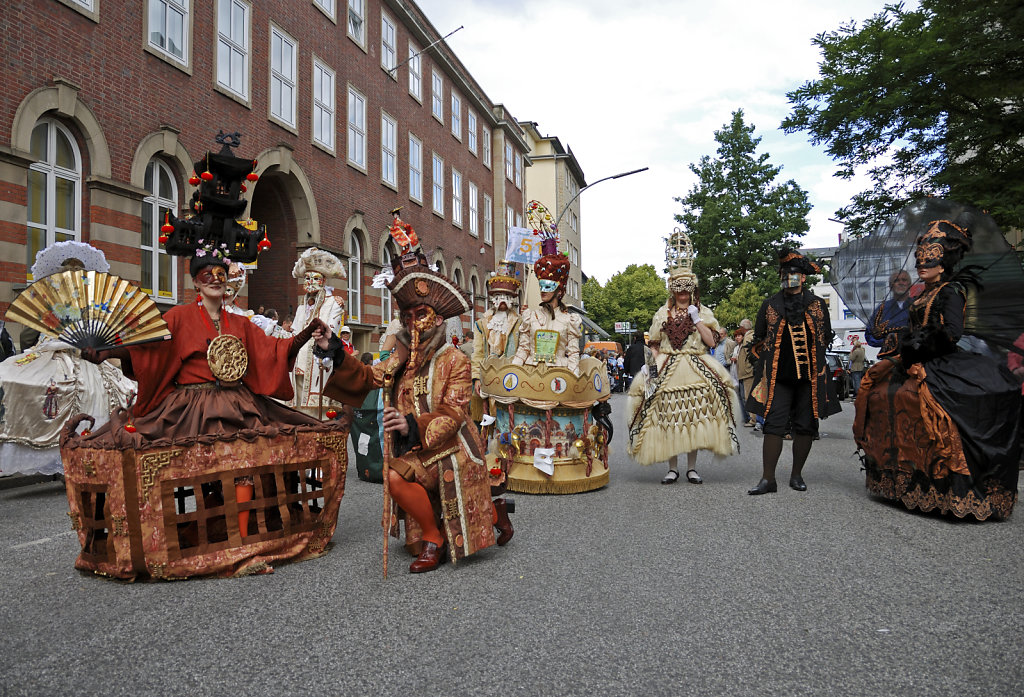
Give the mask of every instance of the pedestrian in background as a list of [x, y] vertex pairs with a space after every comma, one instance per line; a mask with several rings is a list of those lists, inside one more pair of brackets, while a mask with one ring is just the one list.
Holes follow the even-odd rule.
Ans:
[[865, 350], [859, 339], [854, 339], [853, 346], [849, 353], [850, 366], [852, 382], [852, 396], [856, 398], [865, 369]]
[[754, 337], [751, 320], [745, 318], [741, 321], [740, 326], [744, 333], [739, 346], [736, 366], [739, 383], [737, 389], [739, 394], [744, 416], [744, 427], [754, 427], [757, 423], [755, 415], [746, 409], [746, 400], [750, 394], [753, 384], [753, 364], [750, 350]]

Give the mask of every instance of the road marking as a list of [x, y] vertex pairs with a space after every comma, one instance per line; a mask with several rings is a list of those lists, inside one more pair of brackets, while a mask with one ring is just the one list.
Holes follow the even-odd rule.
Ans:
[[12, 550], [17, 550], [56, 541], [59, 538], [78, 534], [74, 531], [66, 531], [68, 532], [61, 533], [52, 537], [46, 537], [18, 544], [9, 548]]

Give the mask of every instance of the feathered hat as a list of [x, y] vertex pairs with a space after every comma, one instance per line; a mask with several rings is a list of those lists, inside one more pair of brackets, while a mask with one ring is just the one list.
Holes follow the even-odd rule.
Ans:
[[302, 279], [307, 272], [317, 272], [326, 278], [347, 279], [347, 274], [343, 264], [335, 255], [315, 247], [311, 247], [303, 251], [293, 268], [292, 276], [297, 279]]
[[687, 234], [679, 228], [675, 228], [672, 235], [666, 239], [666, 264], [669, 277], [667, 286], [671, 293], [688, 292], [695, 298], [698, 288], [698, 278], [693, 271], [694, 253], [691, 241]]
[[430, 306], [438, 316], [447, 319], [469, 312], [470, 304], [464, 292], [445, 276], [432, 268], [420, 248], [412, 249], [420, 242], [412, 226], [401, 221], [396, 208], [392, 213], [395, 222], [390, 229], [392, 236], [402, 249], [402, 253], [392, 261], [392, 277], [386, 286], [401, 310], [421, 304]]
[[790, 247], [781, 247], [778, 252], [778, 259], [780, 270], [791, 270], [806, 275], [816, 274], [821, 272], [821, 267]]

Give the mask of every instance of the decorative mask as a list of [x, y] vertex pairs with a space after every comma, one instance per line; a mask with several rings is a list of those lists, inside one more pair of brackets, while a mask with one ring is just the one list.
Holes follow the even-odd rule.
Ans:
[[209, 285], [215, 283], [226, 283], [227, 279], [227, 274], [224, 268], [217, 266], [211, 266], [202, 269], [196, 276], [197, 282], [202, 285]]
[[401, 316], [402, 323], [410, 333], [410, 353], [415, 355], [422, 334], [428, 331], [436, 325], [437, 314], [432, 306], [421, 304], [402, 311]]
[[232, 263], [229, 267], [224, 295], [226, 300], [230, 300], [234, 298], [245, 284], [246, 278], [246, 273], [244, 268], [237, 264]]
[[803, 282], [803, 274], [796, 272], [790, 272], [783, 275], [781, 279], [781, 287], [784, 289], [790, 289], [799, 288]]
[[317, 293], [324, 288], [324, 277], [321, 273], [313, 271], [307, 271], [304, 275], [304, 283], [303, 285], [305, 292], [310, 294]]
[[491, 293], [491, 303], [494, 309], [498, 310], [503, 302], [509, 310], [514, 307], [514, 296], [504, 293]]
[[551, 293], [557, 291], [560, 285], [559, 281], [552, 279], [545, 279], [539, 279], [538, 278], [541, 292], [546, 293]]

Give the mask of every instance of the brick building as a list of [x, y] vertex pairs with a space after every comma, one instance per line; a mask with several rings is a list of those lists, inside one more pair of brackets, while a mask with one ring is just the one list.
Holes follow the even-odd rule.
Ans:
[[268, 227], [272, 248], [261, 256], [241, 301], [252, 307], [275, 307], [284, 318], [292, 314], [302, 290], [290, 273], [299, 252], [313, 245], [330, 251], [347, 263], [348, 287], [334, 291], [348, 298], [348, 319], [358, 348], [372, 350], [393, 309], [386, 292], [371, 288], [370, 281], [395, 251], [387, 233], [393, 207], [416, 228], [439, 268], [474, 297], [475, 311], [484, 309], [484, 279], [504, 253], [507, 226], [522, 220], [528, 147], [523, 130], [502, 105], [493, 103], [444, 43], [427, 48], [441, 36], [414, 3], [399, 0], [26, 0], [0, 7], [0, 45], [5, 79], [0, 87], [0, 314], [27, 283], [36, 251], [57, 240], [78, 239], [103, 249], [115, 274], [139, 283], [164, 308], [195, 297], [184, 261], [165, 255], [156, 239], [165, 209], [183, 211], [193, 189], [188, 183], [195, 161], [218, 147], [213, 140], [218, 131], [239, 132], [243, 140], [235, 155], [257, 159], [260, 180], [248, 188], [249, 215]]

